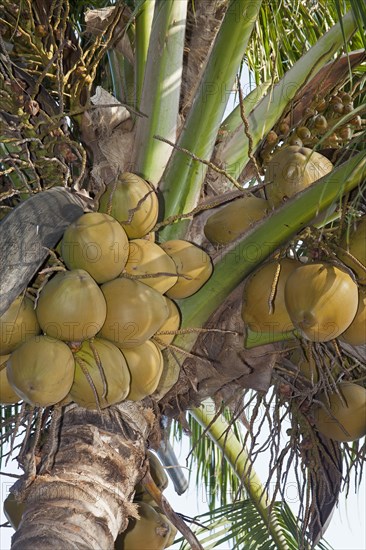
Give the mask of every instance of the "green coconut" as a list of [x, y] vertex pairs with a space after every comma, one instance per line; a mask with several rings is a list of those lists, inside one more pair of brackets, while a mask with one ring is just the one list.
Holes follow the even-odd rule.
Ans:
[[192, 295], [196, 292], [205, 284], [212, 274], [213, 268], [211, 260], [208, 254], [203, 250], [197, 246], [185, 240], [170, 240], [160, 245], [163, 249], [174, 261], [176, 265], [178, 276], [178, 280], [165, 294], [172, 299], [178, 299], [185, 298]]
[[296, 145], [291, 145], [282, 147], [274, 154], [267, 167], [265, 177], [265, 191], [269, 204], [273, 207], [277, 207], [290, 198], [333, 170], [333, 164], [324, 156], [308, 148]]
[[170, 527], [164, 516], [158, 513], [153, 507], [146, 503], [142, 502], [138, 504], [138, 511], [140, 519], [131, 518], [128, 525], [127, 530], [119, 535], [115, 543], [115, 550], [163, 550], [170, 538]]
[[169, 346], [175, 337], [175, 334], [162, 334], [165, 332], [174, 332], [178, 330], [180, 326], [181, 318], [180, 312], [178, 306], [169, 298], [165, 297], [166, 302], [169, 311], [167, 319], [164, 321], [159, 330], [154, 336], [154, 340], [157, 345], [161, 350]]
[[[145, 239], [136, 239], [129, 242], [129, 256], [125, 268], [125, 272], [138, 278], [142, 275], [141, 282], [157, 290], [163, 294], [173, 286], [177, 282], [178, 278], [175, 264], [172, 258], [157, 244]], [[155, 276], [159, 273], [163, 273], [163, 275]]]
[[18, 346], [27, 341], [41, 332], [35, 311], [33, 302], [27, 296], [19, 296], [0, 317], [0, 346], [1, 354], [5, 355], [15, 350]]
[[345, 342], [353, 346], [358, 346], [366, 344], [366, 287], [359, 287], [359, 295], [358, 308], [355, 316], [353, 320], [347, 329], [341, 334], [340, 338]]
[[155, 225], [158, 217], [158, 200], [154, 190], [147, 182], [140, 177], [131, 173], [126, 172], [119, 176], [118, 180], [109, 185], [100, 200], [99, 212], [109, 212], [122, 225], [130, 239], [141, 238], [150, 232]]
[[348, 266], [353, 270], [357, 277], [359, 283], [366, 286], [366, 215], [364, 215], [355, 225], [351, 227], [351, 231], [344, 236], [340, 243], [340, 250], [337, 251], [337, 256]]
[[356, 284], [348, 273], [333, 265], [325, 263], [311, 263], [299, 267], [291, 273], [287, 279], [285, 287], [285, 302], [288, 313], [294, 325], [305, 339], [317, 342], [325, 342], [336, 338], [347, 329], [355, 317], [358, 306], [358, 288]]
[[264, 199], [250, 196], [246, 196], [237, 199], [223, 207], [208, 218], [204, 228], [204, 232], [208, 240], [214, 244], [226, 244], [235, 240], [240, 235], [250, 228], [257, 221], [265, 217], [268, 209], [268, 201]]
[[[247, 280], [244, 286], [242, 308], [241, 315], [244, 322], [251, 331], [258, 333], [264, 332], [270, 334], [278, 334], [293, 330], [294, 327], [286, 308], [284, 297], [284, 291], [287, 278], [295, 269], [301, 265], [298, 261], [289, 258], [285, 258], [278, 261], [270, 262], [262, 266], [252, 275]], [[277, 282], [275, 283], [278, 266], [280, 266], [280, 270]], [[272, 287], [276, 287], [271, 304]]]
[[107, 313], [106, 320], [99, 335], [125, 348], [129, 348], [138, 346], [142, 344], [158, 331], [162, 324], [167, 318], [169, 313], [164, 296], [154, 289], [138, 281], [121, 277], [104, 284], [101, 288], [107, 303]]
[[340, 442], [355, 441], [366, 435], [366, 389], [359, 385], [345, 381], [338, 386], [338, 390], [342, 397], [336, 392], [329, 395], [329, 402], [324, 392], [317, 398], [325, 406], [318, 406], [315, 412], [315, 424], [318, 430], [327, 437]]
[[154, 342], [148, 340], [139, 346], [132, 348], [120, 348], [126, 360], [131, 376], [131, 382], [129, 394], [127, 396], [127, 400], [139, 401], [150, 395], [156, 390], [163, 370], [163, 358], [160, 350]]
[[14, 404], [20, 401], [20, 398], [9, 383], [7, 373], [6, 364], [11, 354], [7, 354], [9, 355], [0, 356], [0, 404], [5, 405]]
[[46, 284], [40, 294], [36, 311], [39, 323], [43, 331], [52, 337], [67, 341], [80, 341], [91, 338], [97, 334], [105, 322], [106, 316], [106, 303], [102, 292], [95, 281], [85, 270], [76, 269], [58, 273]]
[[119, 223], [112, 217], [102, 213], [95, 212], [82, 215], [78, 220], [69, 225], [64, 234], [61, 247], [63, 260], [69, 269], [82, 269], [86, 271], [99, 283], [109, 281], [117, 277], [122, 271], [127, 261], [129, 249], [128, 240], [126, 233]]
[[100, 338], [96, 338], [92, 341], [87, 341], [83, 342], [79, 350], [74, 353], [75, 361], [75, 371], [74, 380], [69, 395], [78, 405], [88, 409], [97, 409], [97, 400], [101, 409], [120, 402], [125, 399], [130, 389], [130, 375], [125, 358], [121, 352], [115, 345], [108, 341]]
[[71, 350], [65, 343], [47, 336], [36, 336], [16, 349], [7, 362], [7, 373], [9, 382], [20, 397], [28, 403], [35, 406], [46, 407], [57, 403], [64, 399], [72, 386], [74, 374], [74, 360]]

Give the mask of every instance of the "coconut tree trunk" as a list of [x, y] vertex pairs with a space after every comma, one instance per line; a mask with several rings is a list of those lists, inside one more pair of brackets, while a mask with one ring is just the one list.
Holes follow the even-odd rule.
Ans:
[[153, 429], [155, 417], [151, 409], [145, 409], [137, 403], [129, 401], [101, 412], [91, 411], [72, 405], [67, 406], [62, 416], [62, 424], [54, 420], [48, 433], [48, 438], [38, 459], [38, 464], [32, 464], [31, 457], [28, 466], [28, 479], [19, 481], [13, 488], [14, 494], [26, 505], [20, 526], [12, 540], [12, 550], [46, 550], [50, 549], [77, 550], [108, 550], [114, 548], [114, 542], [119, 532], [126, 528], [129, 516], [136, 516], [136, 510], [132, 500], [135, 486], [145, 473], [146, 442]]

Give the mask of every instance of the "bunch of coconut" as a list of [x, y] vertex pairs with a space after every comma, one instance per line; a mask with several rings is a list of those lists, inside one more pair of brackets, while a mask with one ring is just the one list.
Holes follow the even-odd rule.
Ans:
[[86, 408], [104, 408], [127, 399], [140, 400], [152, 394], [157, 388], [163, 369], [162, 349], [170, 345], [180, 325], [179, 307], [173, 300], [191, 296], [207, 281], [213, 271], [210, 257], [202, 249], [187, 241], [175, 240], [157, 244], [153, 231], [158, 215], [158, 200], [155, 192], [146, 181], [134, 174], [124, 173], [109, 187], [101, 198], [99, 212], [84, 214], [66, 229], [61, 244], [61, 254], [67, 269], [57, 272], [40, 290], [36, 305], [27, 297], [19, 297], [1, 317], [1, 385], [0, 402], [8, 404], [22, 400], [35, 406], [45, 407], [64, 401], [73, 401]]
[[[308, 342], [328, 342], [337, 338], [353, 345], [366, 344], [365, 287], [361, 286], [352, 272], [345, 267], [328, 262], [313, 262], [305, 263], [289, 258], [283, 258], [276, 261], [272, 261], [262, 266], [248, 278], [243, 291], [242, 318], [248, 329], [258, 334], [265, 334], [274, 341], [296, 335]], [[366, 435], [366, 390], [361, 384], [345, 381], [330, 393], [322, 390], [314, 402], [314, 423], [318, 431], [335, 441], [355, 441]], [[318, 381], [318, 371], [321, 365], [316, 365], [311, 361], [298, 357], [299, 371], [315, 385]]]

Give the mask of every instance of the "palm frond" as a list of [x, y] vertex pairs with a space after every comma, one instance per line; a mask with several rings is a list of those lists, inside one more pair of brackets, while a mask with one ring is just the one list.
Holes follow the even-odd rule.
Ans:
[[[240, 550], [244, 548], [251, 550], [277, 550], [278, 547], [269, 534], [267, 526], [254, 506], [250, 499], [243, 499], [217, 508], [194, 517], [193, 521], [199, 523], [201, 527], [192, 527], [198, 539], [205, 549], [221, 548], [224, 544], [228, 544], [232, 550]], [[282, 530], [287, 550], [310, 549], [311, 545], [304, 540], [297, 520], [288, 505], [282, 502], [277, 502], [273, 507], [273, 513]], [[322, 542], [313, 547], [317, 550], [332, 550], [326, 542]], [[177, 539], [176, 543], [182, 542], [178, 550], [188, 550], [187, 543], [181, 539]]]

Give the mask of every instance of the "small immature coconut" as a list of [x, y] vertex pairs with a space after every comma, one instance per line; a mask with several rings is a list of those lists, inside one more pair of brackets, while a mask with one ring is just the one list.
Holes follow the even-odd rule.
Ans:
[[[120, 402], [126, 398], [130, 388], [130, 375], [125, 358], [121, 352], [115, 345], [108, 341], [100, 338], [95, 338], [92, 342], [85, 341], [77, 352], [74, 353], [75, 361], [75, 371], [74, 380], [69, 395], [78, 405], [88, 409], [97, 409], [96, 397], [94, 391], [96, 392], [99, 405], [101, 409]], [[93, 382], [94, 390], [90, 383], [89, 378]]]
[[66, 230], [63, 237], [61, 246], [63, 259], [69, 269], [83, 269], [89, 273], [98, 283], [103, 283], [117, 277], [122, 271], [127, 261], [129, 249], [127, 236], [125, 231], [115, 219], [105, 214], [95, 212], [82, 215], [79, 219], [72, 223]]
[[318, 430], [327, 437], [340, 442], [355, 441], [366, 435], [366, 389], [359, 385], [348, 382], [343, 382], [337, 387], [342, 398], [335, 392], [329, 395], [329, 404], [326, 395], [321, 394], [318, 399], [324, 404], [324, 408], [319, 406], [315, 413], [315, 424]]
[[10, 353], [23, 343], [40, 333], [41, 331], [34, 308], [33, 302], [27, 296], [19, 296], [0, 317], [0, 350], [3, 355]]
[[102, 292], [92, 277], [85, 271], [80, 269], [58, 273], [47, 283], [41, 292], [38, 302], [36, 312], [42, 330], [51, 337], [66, 341], [80, 341], [91, 338], [99, 332], [106, 318], [106, 303]]
[[332, 163], [324, 156], [308, 148], [292, 145], [283, 147], [273, 156], [267, 168], [265, 178], [266, 190], [266, 194], [269, 204], [273, 207], [277, 207], [288, 199], [309, 186], [316, 181], [330, 172], [333, 168]]
[[129, 242], [129, 256], [125, 268], [125, 273], [136, 276], [152, 275], [160, 273], [164, 273], [163, 275], [151, 277], [145, 277], [141, 278], [141, 282], [153, 288], [163, 294], [177, 282], [178, 278], [175, 264], [171, 257], [157, 244], [145, 239], [136, 239]]
[[222, 208], [209, 217], [205, 225], [204, 230], [206, 236], [209, 241], [214, 244], [226, 244], [233, 241], [241, 234], [247, 230], [257, 221], [265, 217], [268, 209], [268, 203], [265, 199], [247, 196], [235, 200]]
[[47, 336], [36, 336], [16, 349], [11, 355], [7, 363], [7, 373], [9, 382], [22, 399], [31, 405], [43, 407], [50, 406], [61, 401], [68, 393], [72, 385], [74, 374], [74, 359], [71, 351], [65, 343]]
[[163, 358], [160, 350], [154, 342], [148, 340], [141, 345], [134, 348], [120, 348], [126, 360], [131, 376], [130, 390], [126, 399], [134, 401], [139, 401], [150, 395], [156, 390], [163, 370]]
[[[244, 287], [243, 296], [243, 302], [241, 315], [244, 322], [250, 330], [258, 333], [263, 332], [271, 334], [277, 334], [293, 330], [294, 326], [288, 314], [284, 300], [284, 290], [287, 278], [301, 263], [288, 257], [277, 262], [270, 262], [260, 267], [247, 281]], [[270, 302], [272, 288], [275, 284], [276, 275], [278, 271], [278, 266], [280, 266], [279, 276], [275, 288], [276, 288], [271, 305]]]
[[170, 257], [174, 260], [177, 270], [178, 276], [178, 280], [166, 293], [169, 298], [176, 299], [185, 298], [192, 295], [196, 292], [205, 284], [212, 274], [213, 268], [211, 260], [208, 254], [196, 245], [184, 240], [170, 240], [160, 245]]
[[154, 336], [154, 340], [157, 345], [160, 349], [163, 349], [167, 346], [174, 340], [175, 334], [160, 334], [165, 331], [169, 331], [173, 332], [178, 330], [180, 326], [181, 318], [180, 312], [178, 306], [169, 298], [165, 297], [166, 303], [168, 307], [169, 312], [168, 317], [161, 326], [158, 332]]
[[358, 287], [349, 274], [333, 265], [325, 263], [310, 263], [297, 268], [287, 279], [285, 287], [285, 301], [287, 310], [294, 325], [305, 339], [317, 342], [329, 341], [337, 337], [349, 327], [356, 314], [358, 303]]
[[359, 297], [358, 308], [355, 316], [349, 327], [341, 334], [340, 339], [349, 344], [353, 346], [358, 346], [366, 344], [366, 287], [359, 287]]
[[19, 402], [21, 398], [17, 395], [13, 388], [9, 383], [7, 374], [6, 363], [10, 356], [10, 354], [6, 355], [0, 357], [0, 404], [4, 405], [13, 404]]
[[125, 348], [135, 347], [140, 345], [150, 338], [154, 333], [158, 331], [162, 324], [168, 318], [168, 308], [164, 296], [154, 289], [138, 281], [121, 277], [102, 285], [101, 289], [104, 295], [107, 305], [107, 314], [105, 322], [99, 335]]
[[[337, 250], [337, 256], [348, 266], [353, 270], [360, 284], [366, 285], [366, 214], [360, 219], [355, 226], [351, 227], [351, 231], [344, 236], [340, 243], [340, 247], [350, 254], [347, 254], [341, 250]], [[356, 261], [352, 259], [352, 255], [356, 260]]]
[[156, 223], [158, 215], [158, 200], [153, 188], [143, 179], [135, 174], [125, 172], [119, 176], [118, 180], [110, 184], [100, 199], [99, 212], [105, 212], [109, 211], [109, 205], [111, 204], [110, 214], [122, 225], [130, 239], [140, 238], [144, 236], [152, 230]]
[[115, 544], [115, 550], [135, 550], [139, 549], [150, 550], [163, 550], [166, 546], [170, 532], [170, 528], [164, 517], [156, 511], [153, 507], [141, 501], [138, 505], [138, 511], [140, 519], [131, 518], [128, 525], [127, 530], [120, 534], [117, 538]]

